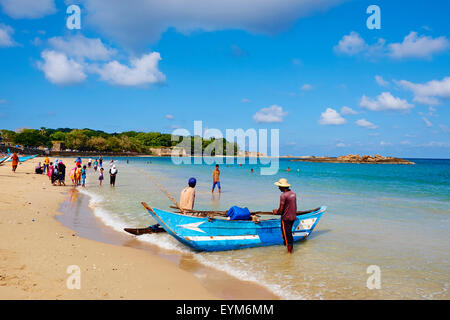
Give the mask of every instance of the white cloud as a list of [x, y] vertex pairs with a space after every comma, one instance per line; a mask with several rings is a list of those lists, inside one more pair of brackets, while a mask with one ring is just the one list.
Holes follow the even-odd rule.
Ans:
[[41, 56], [44, 60], [44, 62], [39, 62], [38, 67], [44, 72], [45, 76], [51, 83], [63, 85], [83, 82], [86, 78], [82, 65], [72, 59], [68, 58], [65, 54], [57, 52], [50, 50], [46, 50], [41, 53]]
[[174, 116], [170, 114], [166, 114], [165, 116], [167, 120], [168, 119], [170, 120], [174, 119]]
[[364, 119], [357, 120], [356, 123], [358, 126], [373, 130], [374, 129], [378, 128], [378, 126], [370, 122], [363, 118]]
[[435, 54], [447, 51], [450, 47], [450, 43], [448, 39], [443, 36], [436, 38], [425, 36], [418, 36], [417, 32], [412, 32], [406, 36], [402, 43], [396, 43], [386, 44], [386, 40], [379, 38], [376, 43], [370, 45], [357, 33], [353, 31], [349, 34], [344, 36], [334, 48], [336, 53], [352, 56], [362, 54], [369, 58], [376, 58], [386, 56], [394, 59], [411, 58], [416, 58], [429, 59]]
[[42, 41], [39, 37], [35, 37], [32, 41], [31, 39], [31, 43], [35, 46], [39, 46], [42, 45]]
[[301, 88], [302, 91], [309, 91], [313, 89], [313, 86], [309, 84], [304, 84]]
[[346, 143], [340, 142], [336, 144], [336, 147], [348, 147], [348, 145], [344, 144]]
[[343, 106], [341, 109], [341, 114], [346, 115], [357, 114], [357, 112], [351, 108], [346, 106]]
[[255, 122], [260, 123], [274, 123], [278, 122], [278, 123], [283, 121], [283, 117], [287, 115], [289, 113], [283, 111], [282, 107], [277, 105], [273, 105], [267, 108], [263, 108], [256, 113], [254, 114], [253, 118]]
[[346, 123], [346, 120], [335, 110], [331, 108], [327, 108], [326, 111], [321, 113], [321, 117], [319, 121], [320, 124], [325, 125], [340, 125]]
[[380, 146], [392, 146], [392, 143], [383, 141], [381, 141], [380, 144]]
[[432, 127], [433, 125], [427, 118], [423, 117], [422, 118], [425, 123], [427, 127]]
[[449, 127], [445, 125], [441, 124], [440, 126], [439, 124], [440, 129], [445, 133], [450, 133], [450, 127]]
[[64, 53], [68, 56], [78, 59], [101, 60], [109, 60], [116, 52], [115, 50], [107, 48], [100, 39], [87, 38], [81, 35], [77, 35], [72, 37], [67, 38], [59, 37], [54, 37], [49, 39], [50, 45], [56, 50]]
[[389, 85], [389, 82], [383, 79], [381, 76], [377, 75], [375, 77], [376, 82], [380, 85], [380, 86], [385, 87]]
[[120, 0], [80, 0], [88, 14], [90, 24], [97, 30], [127, 45], [145, 45], [158, 40], [161, 34], [169, 28], [173, 28], [179, 32], [186, 34], [196, 30], [213, 31], [231, 29], [238, 29], [257, 34], [274, 34], [285, 30], [300, 18], [309, 16], [318, 11], [324, 11], [346, 0], [286, 0], [282, 1], [274, 0], [189, 0], [153, 1], [131, 0], [126, 1]]
[[130, 66], [124, 65], [115, 60], [95, 69], [96, 72], [101, 76], [102, 80], [109, 82], [116, 85], [127, 86], [143, 86], [149, 84], [160, 84], [165, 82], [166, 78], [164, 74], [158, 70], [158, 64], [161, 59], [159, 52], [153, 52], [148, 54], [144, 54], [141, 58], [135, 58], [130, 61]]
[[4, 13], [11, 17], [15, 19], [28, 18], [40, 18], [45, 16], [56, 12], [54, 0], [0, 0], [0, 5], [2, 6]]
[[404, 39], [402, 43], [393, 43], [388, 45], [389, 51], [389, 55], [393, 58], [399, 59], [404, 58], [425, 58], [429, 59], [434, 54], [446, 51], [450, 48], [450, 43], [447, 38], [443, 36], [436, 38], [425, 36], [418, 36], [417, 32], [410, 32]]
[[249, 103], [252, 101], [250, 99], [244, 98], [240, 101], [243, 103]]
[[439, 100], [436, 98], [450, 98], [450, 77], [446, 77], [441, 80], [433, 80], [423, 84], [418, 84], [410, 82], [405, 80], [397, 81], [396, 83], [405, 89], [414, 92], [414, 101], [424, 104], [434, 105], [439, 104]]
[[436, 110], [434, 107], [430, 106], [429, 105], [428, 111], [429, 109], [429, 115], [432, 116], [435, 114], [433, 113], [437, 111]]
[[373, 111], [390, 110], [401, 111], [405, 111], [410, 109], [414, 107], [413, 105], [408, 103], [406, 100], [395, 97], [389, 92], [383, 92], [374, 100], [363, 95], [360, 102], [360, 107], [366, 108]]
[[15, 46], [16, 44], [12, 38], [12, 33], [13, 35], [14, 31], [12, 27], [1, 24], [0, 25], [0, 47], [8, 47]]
[[351, 55], [355, 55], [367, 49], [368, 46], [365, 41], [361, 38], [359, 34], [353, 31], [348, 35], [345, 35], [334, 48], [335, 52], [342, 54]]
[[431, 141], [425, 144], [417, 145], [420, 147], [435, 147], [446, 148], [450, 147], [450, 143], [448, 142]]

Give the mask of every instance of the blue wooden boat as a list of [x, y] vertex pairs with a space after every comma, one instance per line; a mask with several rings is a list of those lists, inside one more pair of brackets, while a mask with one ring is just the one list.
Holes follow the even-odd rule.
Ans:
[[[277, 218], [262, 220], [256, 223], [251, 220], [230, 220], [220, 217], [215, 218], [207, 217], [200, 217], [181, 214], [153, 208], [142, 202], [143, 206], [147, 209], [150, 214], [160, 225], [168, 233], [184, 244], [198, 251], [217, 251], [232, 250], [253, 247], [276, 245], [282, 245], [283, 241], [281, 233], [281, 220]], [[294, 241], [306, 239], [311, 233], [326, 210], [327, 206], [322, 206], [315, 211], [302, 215], [298, 216], [293, 226], [293, 235]]]
[[[19, 162], [24, 162], [28, 160], [32, 159], [38, 156], [39, 155], [28, 155], [30, 156], [25, 156], [19, 157]], [[13, 160], [11, 159], [7, 160], [10, 162]]]
[[1, 164], [7, 161], [12, 157], [10, 156], [6, 156], [0, 159], [0, 164]]

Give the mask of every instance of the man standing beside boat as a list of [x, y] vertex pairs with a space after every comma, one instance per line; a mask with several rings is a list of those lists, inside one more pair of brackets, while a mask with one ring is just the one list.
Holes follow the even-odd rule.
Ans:
[[279, 189], [282, 193], [280, 197], [280, 205], [278, 209], [273, 209], [273, 214], [277, 215], [281, 215], [281, 230], [283, 239], [283, 243], [287, 246], [288, 253], [292, 253], [293, 247], [293, 238], [292, 231], [293, 225], [297, 217], [297, 207], [296, 194], [290, 190], [290, 185], [286, 179], [283, 178], [278, 181], [274, 183]]

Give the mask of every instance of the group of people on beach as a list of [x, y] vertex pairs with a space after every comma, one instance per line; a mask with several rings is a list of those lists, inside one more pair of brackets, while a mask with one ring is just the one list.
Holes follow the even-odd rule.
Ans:
[[[94, 160], [90, 158], [87, 163], [87, 165], [82, 165], [82, 160], [79, 156], [75, 161], [75, 167], [70, 170], [69, 175], [73, 186], [79, 186], [86, 187], [87, 171], [91, 166], [96, 173], [99, 167], [99, 174], [98, 178], [99, 182], [99, 186], [102, 186], [104, 178], [103, 160], [101, 156]], [[42, 166], [40, 161], [35, 168], [35, 174], [46, 174], [53, 185], [65, 186], [66, 165], [64, 164], [62, 160], [57, 159], [52, 163], [47, 155]], [[116, 178], [118, 171], [113, 159], [111, 159], [109, 172], [110, 176], [110, 185], [114, 187]], [[12, 170], [15, 171], [14, 165]]]
[[66, 166], [62, 160], [56, 159], [55, 162], [51, 162], [49, 158], [45, 156], [43, 167], [40, 161], [35, 168], [35, 174], [46, 174], [48, 177], [52, 185], [66, 186], [65, 185]]
[[[94, 172], [100, 171], [98, 177], [99, 185], [101, 187], [104, 179], [103, 159], [100, 155], [100, 157], [95, 159], [89, 158], [87, 165], [82, 165], [82, 160], [80, 156], [75, 160], [76, 166], [71, 173], [72, 182], [76, 185], [80, 185], [85, 188], [86, 184], [87, 170], [93, 168]], [[115, 186], [115, 182], [118, 170], [112, 158], [110, 161], [110, 167], [109, 171], [110, 179], [110, 184], [113, 188]]]

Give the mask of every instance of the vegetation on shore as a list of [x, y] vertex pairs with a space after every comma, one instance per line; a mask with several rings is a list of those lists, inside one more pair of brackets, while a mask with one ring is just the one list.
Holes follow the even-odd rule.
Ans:
[[101, 130], [61, 128], [53, 129], [43, 127], [39, 129], [23, 129], [18, 132], [4, 129], [0, 131], [0, 138], [2, 142], [27, 147], [43, 147], [52, 148], [54, 143], [63, 143], [66, 149], [81, 151], [110, 152], [134, 152], [151, 154], [151, 148], [166, 147], [173, 147], [179, 145], [183, 141], [182, 146], [185, 150], [187, 154], [199, 154], [207, 148], [211, 151], [211, 155], [215, 155], [215, 146], [223, 146], [223, 152], [225, 156], [227, 148], [233, 151], [233, 155], [237, 155], [238, 147], [236, 143], [226, 141], [225, 139], [204, 139], [198, 136], [182, 137], [160, 132], [144, 132], [130, 131], [119, 133], [107, 133]]
[[415, 164], [412, 162], [404, 159], [393, 157], [387, 157], [379, 155], [378, 154], [373, 156], [367, 155], [360, 156], [360, 155], [349, 154], [344, 156], [334, 157], [309, 157], [298, 159], [294, 159], [290, 161], [320, 162], [337, 163], [362, 163], [383, 164]]

